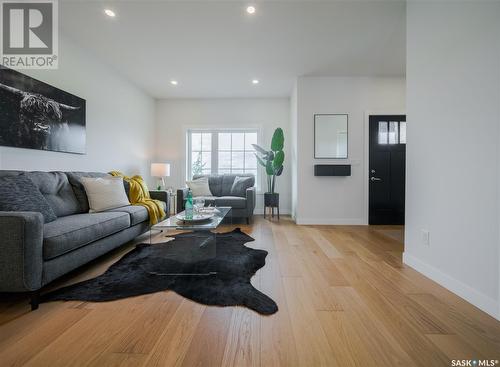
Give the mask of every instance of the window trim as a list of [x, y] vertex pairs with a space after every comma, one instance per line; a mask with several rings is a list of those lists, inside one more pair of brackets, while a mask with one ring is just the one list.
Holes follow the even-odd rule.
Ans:
[[[261, 145], [262, 138], [261, 127], [259, 126], [251, 125], [247, 127], [212, 127], [208, 128], [200, 127], [186, 127], [184, 132], [185, 140], [185, 162], [184, 166], [185, 172], [184, 176], [186, 180], [191, 180], [192, 176], [190, 167], [192, 166], [191, 155], [191, 137], [193, 133], [212, 133], [212, 139], [211, 144], [212, 149], [211, 162], [211, 175], [218, 169], [218, 133], [251, 133], [253, 132], [257, 134], [257, 144]], [[257, 190], [260, 188], [261, 168], [257, 163], [255, 182]]]

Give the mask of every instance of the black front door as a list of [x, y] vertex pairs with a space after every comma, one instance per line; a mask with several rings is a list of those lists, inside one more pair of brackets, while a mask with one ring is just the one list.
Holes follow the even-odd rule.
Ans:
[[405, 198], [405, 163], [406, 141], [406, 116], [402, 115], [382, 116], [378, 115], [369, 117], [369, 216], [369, 224], [404, 224]]

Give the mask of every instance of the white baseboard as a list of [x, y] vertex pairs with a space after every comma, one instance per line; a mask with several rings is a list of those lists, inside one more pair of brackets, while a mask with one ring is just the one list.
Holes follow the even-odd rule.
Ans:
[[296, 217], [296, 224], [301, 225], [366, 225], [364, 218], [306, 218]]
[[[284, 209], [280, 208], [280, 215], [290, 215], [291, 213], [291, 209]], [[254, 210], [254, 214], [257, 215], [263, 215], [264, 213], [264, 212], [263, 208], [257, 208]], [[275, 216], [276, 214], [277, 213], [275, 209]]]
[[457, 295], [465, 300], [500, 321], [499, 305], [497, 301], [481, 293], [467, 285], [432, 266], [423, 262], [417, 258], [405, 252], [403, 254], [403, 263], [407, 265], [434, 281]]

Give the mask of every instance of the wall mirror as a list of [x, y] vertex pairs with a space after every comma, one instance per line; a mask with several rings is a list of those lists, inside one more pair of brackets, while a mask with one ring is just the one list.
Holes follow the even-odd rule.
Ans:
[[339, 159], [348, 157], [348, 114], [316, 114], [314, 117], [314, 158], [320, 158]]

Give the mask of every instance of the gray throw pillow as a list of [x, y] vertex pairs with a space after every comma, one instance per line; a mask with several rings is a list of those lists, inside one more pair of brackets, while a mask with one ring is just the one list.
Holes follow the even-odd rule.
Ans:
[[6, 176], [0, 177], [0, 211], [24, 211], [39, 212], [43, 215], [45, 224], [46, 223], [53, 221], [57, 218], [54, 212], [47, 201], [43, 196], [38, 188], [31, 179], [23, 174], [15, 176]]
[[247, 188], [249, 188], [253, 186], [253, 177], [244, 177], [236, 176], [234, 180], [233, 184], [231, 188], [231, 196], [246, 197], [246, 192]]

